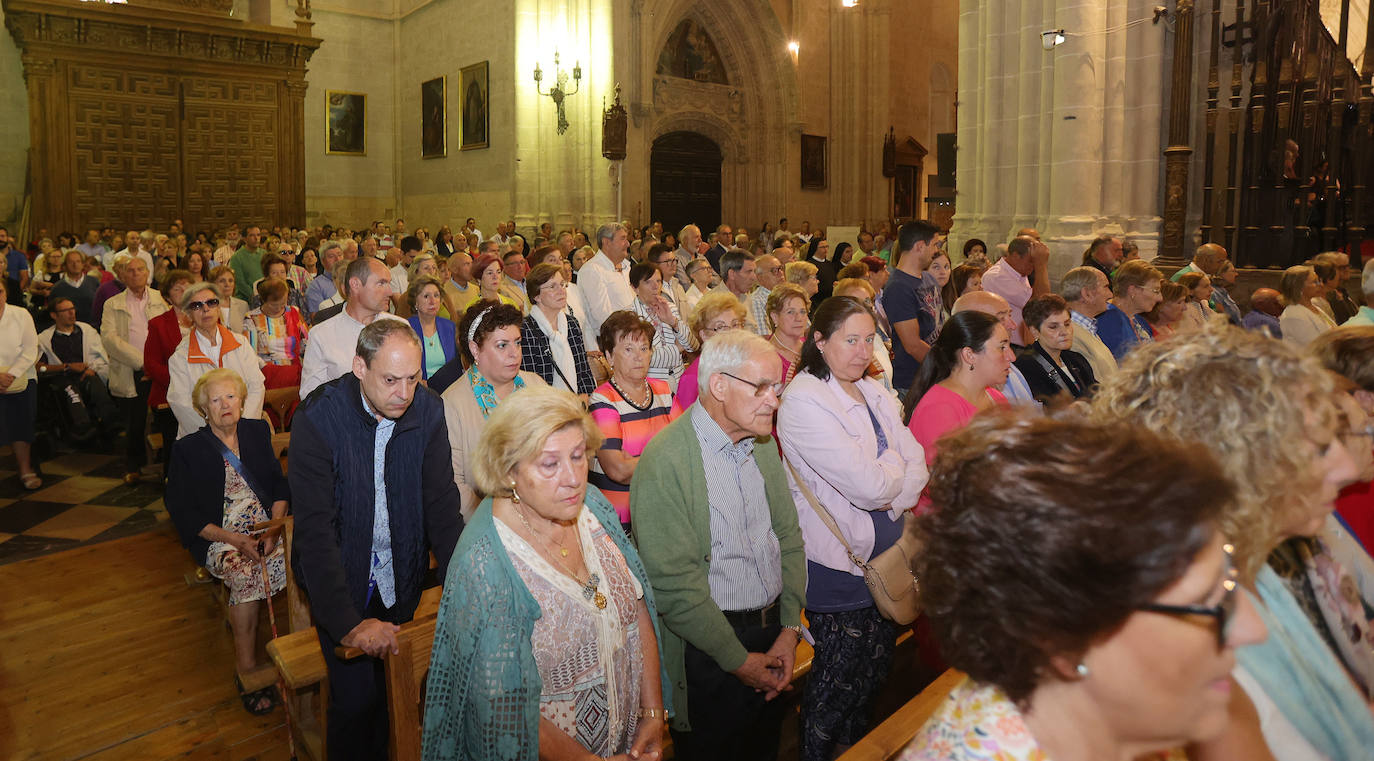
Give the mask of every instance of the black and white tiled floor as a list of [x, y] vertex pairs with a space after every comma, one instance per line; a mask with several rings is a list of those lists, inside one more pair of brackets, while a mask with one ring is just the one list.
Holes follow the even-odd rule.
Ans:
[[0, 449], [0, 565], [59, 551], [127, 536], [162, 526], [168, 519], [162, 500], [162, 488], [154, 476], [134, 485], [123, 484], [123, 457], [104, 454], [74, 453], [62, 454], [41, 464], [43, 487], [34, 491], [25, 490], [15, 470], [15, 461], [7, 446]]

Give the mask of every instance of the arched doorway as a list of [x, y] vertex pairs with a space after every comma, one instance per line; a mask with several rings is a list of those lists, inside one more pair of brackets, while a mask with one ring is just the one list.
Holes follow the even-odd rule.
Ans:
[[662, 222], [665, 230], [676, 231], [689, 223], [698, 225], [706, 235], [721, 223], [721, 203], [722, 153], [720, 147], [711, 139], [694, 132], [679, 131], [666, 134], [655, 140], [651, 148], [650, 167], [650, 212], [653, 220]]

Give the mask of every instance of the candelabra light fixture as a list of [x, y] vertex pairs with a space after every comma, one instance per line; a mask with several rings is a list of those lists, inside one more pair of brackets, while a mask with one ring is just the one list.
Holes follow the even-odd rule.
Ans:
[[550, 97], [556, 105], [558, 118], [557, 125], [558, 134], [564, 134], [569, 126], [565, 113], [564, 99], [579, 92], [581, 75], [580, 62], [576, 62], [571, 74], [573, 85], [572, 91], [567, 89], [569, 76], [567, 72], [562, 70], [559, 65], [560, 61], [558, 51], [554, 52], [553, 86], [546, 92], [542, 89], [543, 73], [537, 62], [534, 72], [534, 79], [536, 83], [536, 89], [539, 95]]

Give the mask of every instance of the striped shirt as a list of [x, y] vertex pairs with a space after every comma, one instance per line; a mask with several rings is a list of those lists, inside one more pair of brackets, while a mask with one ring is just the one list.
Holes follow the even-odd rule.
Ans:
[[670, 391], [675, 392], [683, 370], [682, 352], [690, 349], [686, 324], [675, 306], [669, 300], [668, 305], [679, 326], [676, 330], [653, 315], [637, 296], [633, 303], [634, 314], [653, 325], [655, 332], [652, 342], [652, 352], [648, 374], [648, 378], [663, 380], [669, 384]]
[[1097, 324], [1096, 319], [1082, 314], [1074, 310], [1070, 310], [1071, 319], [1074, 325], [1091, 333], [1094, 337], [1098, 337]]
[[[681, 411], [665, 381], [650, 379], [649, 383], [653, 397], [647, 409], [641, 409], [628, 401], [608, 382], [602, 384], [590, 395], [590, 414], [604, 436], [602, 449], [621, 451], [625, 456], [638, 457], [653, 436], [679, 416]], [[601, 490], [615, 508], [622, 523], [630, 523], [629, 503], [630, 499], [629, 484], [615, 481], [606, 475], [599, 460], [593, 461], [588, 480]]]
[[749, 437], [735, 444], [701, 405], [694, 405], [689, 412], [702, 454], [709, 501], [712, 544], [708, 573], [708, 583], [713, 601], [723, 611], [757, 610], [779, 598], [783, 588], [780, 545], [772, 527], [764, 480], [753, 453], [756, 439]]

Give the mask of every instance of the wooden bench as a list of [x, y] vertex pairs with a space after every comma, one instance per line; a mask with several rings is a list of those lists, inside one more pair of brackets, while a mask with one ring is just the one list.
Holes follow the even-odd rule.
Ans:
[[[420, 688], [428, 672], [436, 627], [437, 613], [410, 621], [399, 628], [397, 653], [386, 653], [383, 659], [385, 668], [388, 710], [390, 729], [389, 748], [391, 761], [408, 761], [419, 759], [421, 754], [422, 722], [420, 707], [424, 696]], [[345, 660], [366, 656], [359, 648], [336, 648], [336, 655]]]
[[293, 414], [299, 403], [299, 386], [293, 386], [266, 390], [264, 397], [263, 415], [272, 426], [274, 431], [279, 433], [288, 431]]
[[911, 740], [925, 723], [940, 707], [953, 689], [967, 677], [961, 672], [951, 669], [943, 674], [841, 756], [838, 761], [887, 761], [897, 755]]
[[[268, 642], [267, 651], [283, 681], [287, 694], [281, 697], [291, 704], [293, 735], [298, 748], [317, 761], [326, 760], [325, 722], [328, 706], [328, 684], [327, 671], [316, 628], [308, 625]], [[433, 637], [433, 621], [436, 617], [442, 593], [442, 587], [433, 587], [423, 591], [413, 622], [430, 619], [429, 642]], [[427, 670], [429, 661], [429, 645], [425, 644], [423, 664]]]

